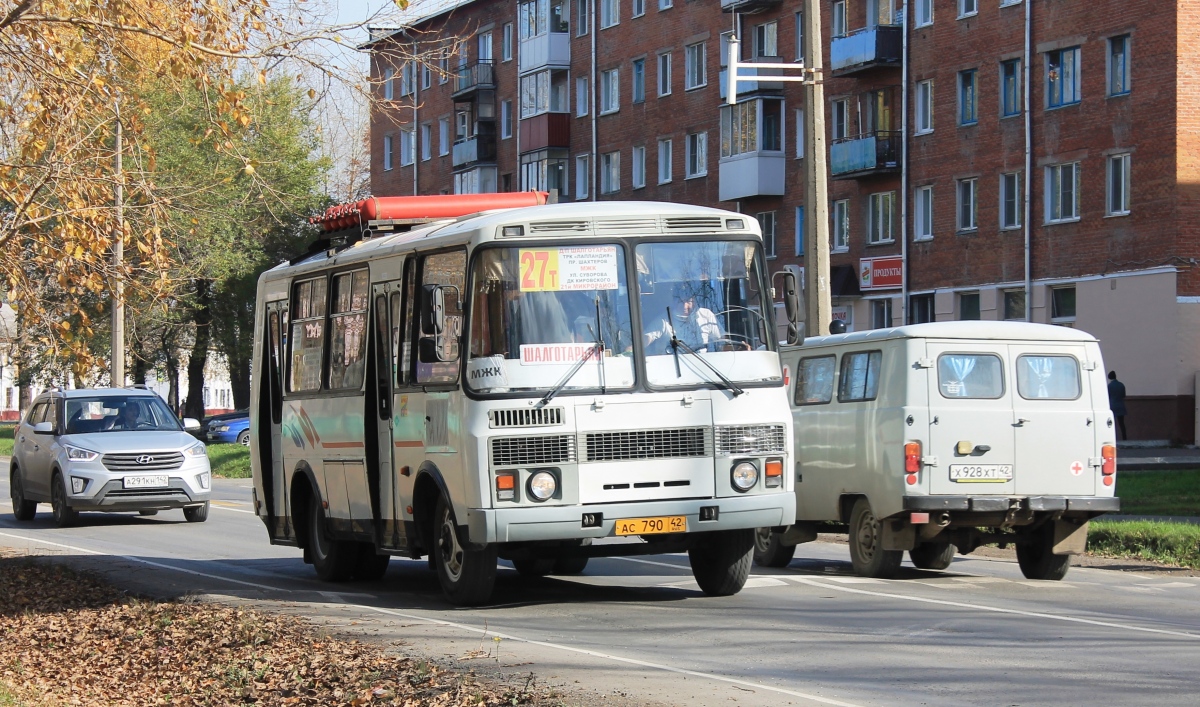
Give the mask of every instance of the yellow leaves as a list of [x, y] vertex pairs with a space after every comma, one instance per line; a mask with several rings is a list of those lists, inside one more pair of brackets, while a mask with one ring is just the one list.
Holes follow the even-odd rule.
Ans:
[[315, 99], [317, 94], [315, 90], [310, 88], [307, 92], [309, 99]]
[[260, 85], [267, 85], [267, 79], [265, 71], [259, 71], [257, 76], [257, 80]]

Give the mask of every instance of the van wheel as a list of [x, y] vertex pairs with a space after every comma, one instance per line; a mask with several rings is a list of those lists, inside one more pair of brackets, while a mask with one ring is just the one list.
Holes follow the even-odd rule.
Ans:
[[188, 523], [198, 523], [205, 522], [208, 517], [211, 502], [207, 501], [201, 506], [184, 507], [183, 512], [185, 519]]
[[532, 578], [543, 577], [552, 573], [555, 568], [555, 560], [538, 558], [540, 559], [520, 559], [511, 561], [517, 572], [524, 577], [528, 577]]
[[909, 551], [909, 557], [915, 567], [928, 570], [944, 570], [950, 566], [957, 548], [949, 542], [925, 542], [918, 545]]
[[883, 550], [882, 545], [882, 530], [880, 521], [876, 519], [867, 499], [859, 498], [854, 505], [851, 515], [849, 543], [852, 567], [859, 576], [875, 578], [889, 578], [895, 575], [903, 559], [903, 552], [898, 550]]
[[10, 479], [10, 497], [12, 502], [13, 512], [17, 521], [29, 521], [34, 519], [36, 515], [37, 503], [25, 499], [19, 469], [14, 467], [11, 472]]
[[373, 543], [358, 543], [357, 556], [352, 574], [354, 579], [362, 581], [375, 581], [380, 579], [385, 575], [390, 562], [390, 555], [377, 553]]
[[1056, 555], [1052, 553], [1054, 538], [1054, 523], [1048, 522], [1025, 535], [1025, 541], [1017, 543], [1016, 552], [1019, 566], [1026, 579], [1060, 581], [1066, 576], [1070, 563], [1070, 555]]
[[308, 504], [310, 514], [308, 526], [309, 534], [308, 546], [314, 568], [319, 578], [325, 581], [340, 582], [350, 579], [357, 565], [358, 553], [358, 543], [333, 539], [328, 533], [327, 522], [319, 501], [314, 494]]
[[796, 545], [786, 545], [781, 542], [781, 537], [779, 533], [772, 532], [771, 528], [758, 528], [755, 532], [755, 545], [753, 558], [755, 563], [760, 567], [781, 568], [788, 566], [793, 558], [796, 549]]
[[456, 605], [469, 606], [482, 604], [489, 599], [493, 589], [497, 567], [497, 548], [495, 544], [486, 545], [481, 549], [469, 549], [463, 546], [458, 536], [458, 528], [453, 511], [444, 497], [439, 497], [435, 513], [435, 547], [433, 553], [438, 578], [447, 599]]
[[78, 512], [68, 506], [65, 485], [62, 474], [56, 472], [52, 484], [52, 510], [54, 521], [58, 527], [65, 528], [74, 525], [78, 520]]
[[688, 551], [693, 576], [704, 593], [709, 596], [728, 596], [736, 594], [743, 588], [749, 573], [754, 551], [754, 529], [744, 529], [706, 532], [697, 535], [695, 543]]
[[559, 575], [577, 575], [582, 573], [588, 564], [589, 558], [585, 556], [583, 557], [562, 557], [555, 560], [552, 574]]

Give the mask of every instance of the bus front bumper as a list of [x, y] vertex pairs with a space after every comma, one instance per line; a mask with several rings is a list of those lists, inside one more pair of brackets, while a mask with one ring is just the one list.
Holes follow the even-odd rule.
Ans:
[[[526, 507], [494, 509], [469, 509], [467, 521], [470, 543], [497, 543], [614, 537], [616, 521], [628, 519], [676, 516], [685, 516], [688, 533], [790, 525], [795, 517], [795, 495], [791, 492], [708, 499], [671, 500], [612, 504]], [[590, 527], [584, 526], [585, 516], [590, 516], [596, 524]], [[706, 518], [715, 517], [701, 521], [702, 509]]]

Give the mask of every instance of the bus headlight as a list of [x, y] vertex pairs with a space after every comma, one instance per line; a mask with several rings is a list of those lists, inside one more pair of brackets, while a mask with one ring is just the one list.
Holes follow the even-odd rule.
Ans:
[[757, 482], [759, 474], [758, 468], [754, 463], [747, 461], [743, 461], [735, 464], [732, 469], [731, 474], [731, 484], [736, 491], [741, 492], [745, 492], [752, 488]]
[[529, 480], [528, 485], [529, 494], [532, 499], [539, 502], [543, 502], [553, 497], [557, 490], [557, 480], [554, 474], [550, 471], [542, 470], [532, 475]]

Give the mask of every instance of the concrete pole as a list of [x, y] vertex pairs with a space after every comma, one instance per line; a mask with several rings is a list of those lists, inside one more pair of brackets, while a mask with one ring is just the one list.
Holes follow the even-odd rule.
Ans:
[[829, 209], [825, 122], [825, 103], [823, 87], [823, 48], [820, 11], [821, 3], [817, 0], [804, 0], [803, 10], [805, 67], [813, 71], [812, 80], [804, 83], [806, 100], [805, 121], [805, 158], [806, 173], [804, 201], [805, 315], [805, 336], [828, 335], [831, 319]]
[[117, 387], [123, 387], [125, 383], [125, 343], [123, 279], [121, 273], [123, 266], [123, 206], [122, 125], [118, 102], [113, 102], [116, 115], [115, 136], [115, 208], [116, 212], [113, 257], [114, 276], [112, 298], [112, 331], [110, 385]]

